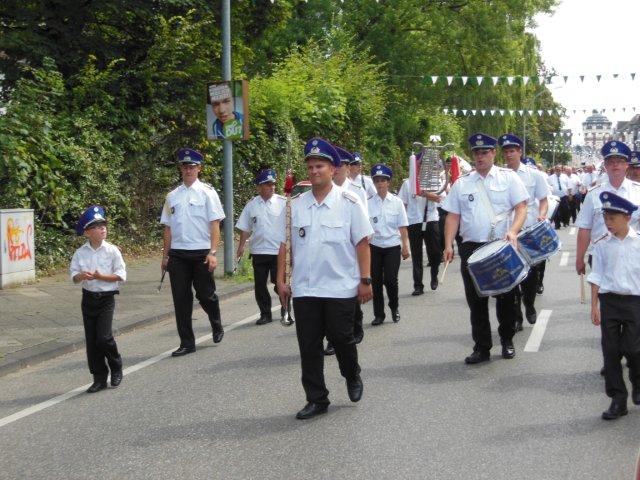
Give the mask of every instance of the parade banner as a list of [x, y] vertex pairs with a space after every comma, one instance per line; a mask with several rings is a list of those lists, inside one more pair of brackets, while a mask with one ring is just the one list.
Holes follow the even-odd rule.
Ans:
[[244, 80], [233, 80], [229, 81], [210, 83], [207, 86], [206, 123], [207, 135], [208, 140], [248, 140], [250, 132], [249, 127], [249, 101], [248, 82]]

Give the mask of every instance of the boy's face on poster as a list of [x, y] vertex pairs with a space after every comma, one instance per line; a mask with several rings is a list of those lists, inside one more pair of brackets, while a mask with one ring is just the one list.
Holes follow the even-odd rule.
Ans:
[[233, 102], [231, 97], [227, 97], [222, 99], [218, 101], [212, 101], [212, 107], [215, 115], [223, 124], [230, 120], [234, 119], [233, 110]]

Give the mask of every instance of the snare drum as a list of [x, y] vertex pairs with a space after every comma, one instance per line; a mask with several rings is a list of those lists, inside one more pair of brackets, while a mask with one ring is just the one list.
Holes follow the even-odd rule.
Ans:
[[560, 198], [554, 195], [549, 195], [548, 197], [547, 195], [548, 207], [546, 219], [553, 219], [553, 217], [558, 208], [560, 202]]
[[561, 247], [561, 242], [556, 232], [551, 225], [549, 221], [543, 220], [525, 229], [518, 235], [518, 239], [520, 252], [530, 265], [535, 265], [549, 258], [559, 251]]
[[525, 279], [529, 271], [529, 266], [524, 258], [509, 242], [502, 240], [495, 240], [475, 250], [468, 260], [468, 269], [478, 295], [484, 297], [501, 294], [509, 291]]

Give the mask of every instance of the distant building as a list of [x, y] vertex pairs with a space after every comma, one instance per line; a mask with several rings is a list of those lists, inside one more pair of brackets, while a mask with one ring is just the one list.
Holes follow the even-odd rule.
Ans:
[[592, 115], [588, 117], [582, 125], [584, 142], [585, 145], [590, 147], [596, 151], [600, 150], [604, 143], [612, 138], [612, 122], [605, 116], [597, 112], [597, 110], [593, 110]]
[[615, 139], [625, 142], [629, 147], [635, 150], [640, 149], [640, 114], [636, 114], [630, 120], [617, 122], [613, 134]]

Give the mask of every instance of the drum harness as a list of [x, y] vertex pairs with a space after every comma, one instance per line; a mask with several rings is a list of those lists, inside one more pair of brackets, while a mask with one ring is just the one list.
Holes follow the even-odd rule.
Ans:
[[505, 220], [511, 212], [512, 208], [506, 211], [498, 214], [496, 214], [490, 201], [484, 183], [484, 181], [481, 177], [479, 181], [480, 186], [479, 191], [480, 195], [480, 199], [483, 205], [491, 215], [492, 218], [491, 223], [491, 228], [489, 237], [489, 241], [496, 240], [496, 238], [494, 238], [496, 226], [501, 222]]

